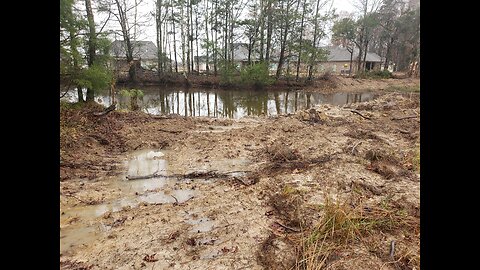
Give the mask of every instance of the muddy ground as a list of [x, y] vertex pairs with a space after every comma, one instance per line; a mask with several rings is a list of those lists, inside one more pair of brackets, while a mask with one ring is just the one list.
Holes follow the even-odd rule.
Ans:
[[[92, 115], [103, 108], [94, 105], [80, 108], [70, 105], [61, 105], [60, 162], [60, 222], [61, 240], [60, 269], [420, 269], [420, 159], [420, 106], [419, 93], [380, 90], [378, 85], [374, 89], [378, 95], [375, 100], [343, 106], [322, 105], [296, 114], [274, 117], [250, 117], [237, 120], [204, 118], [186, 118], [177, 116], [153, 117], [143, 113], [115, 111], [100, 117]], [[161, 170], [141, 167], [142, 160], [164, 164]], [[127, 176], [135, 176], [131, 166], [137, 166], [137, 176], [153, 176], [151, 179], [127, 180]]]

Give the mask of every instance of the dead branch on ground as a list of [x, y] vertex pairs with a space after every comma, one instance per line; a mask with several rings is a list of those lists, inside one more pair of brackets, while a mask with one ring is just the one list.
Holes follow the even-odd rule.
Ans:
[[392, 120], [401, 120], [415, 118], [420, 117], [416, 115], [415, 116], [411, 116], [399, 117], [394, 117], [390, 119]]
[[190, 173], [184, 174], [173, 174], [167, 175], [156, 172], [152, 174], [139, 176], [125, 176], [129, 180], [140, 180], [160, 177], [169, 178], [183, 178], [187, 179], [204, 178], [208, 179], [213, 178], [231, 178], [240, 182], [245, 185], [249, 185], [250, 184], [239, 177], [232, 174], [239, 173], [245, 173], [250, 171], [237, 171], [219, 172], [215, 170], [210, 171], [195, 171]]
[[161, 129], [158, 129], [158, 131], [162, 131], [163, 132], [177, 134], [183, 132], [181, 131], [169, 130], [163, 129], [159, 128]]
[[371, 120], [371, 118], [360, 113], [359, 111], [355, 110], [349, 110], [352, 112], [357, 114], [366, 119]]
[[103, 112], [99, 112], [93, 113], [93, 115], [98, 116], [103, 116], [107, 114], [116, 109], [116, 103], [114, 102], [113, 104], [106, 108]]
[[275, 223], [280, 226], [286, 229], [290, 230], [294, 232], [300, 232], [300, 230], [298, 230], [298, 229], [287, 226], [277, 221]]

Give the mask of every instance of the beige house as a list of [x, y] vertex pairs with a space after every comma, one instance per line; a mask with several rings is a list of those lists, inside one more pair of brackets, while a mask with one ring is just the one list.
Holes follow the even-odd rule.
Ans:
[[[155, 44], [151, 41], [132, 41], [133, 55], [134, 61], [139, 61], [142, 68], [150, 70], [155, 70], [157, 66], [158, 59], [157, 54], [157, 48]], [[110, 54], [115, 58], [117, 66], [121, 69], [125, 66], [129, 66], [126, 62], [126, 50], [125, 41], [115, 40], [111, 46]]]
[[[356, 71], [358, 55], [358, 49], [354, 49], [353, 56], [346, 48], [338, 47], [323, 47], [323, 49], [327, 50], [329, 53], [326, 61], [318, 61], [316, 68], [320, 73], [329, 71], [334, 74], [347, 75], [350, 70], [350, 59], [352, 56], [352, 74]], [[248, 44], [244, 43], [234, 43], [234, 62], [238, 69], [242, 68], [248, 65]], [[383, 62], [380, 56], [379, 57], [376, 53], [368, 52], [366, 56], [366, 70], [380, 70]], [[274, 75], [277, 69], [279, 54], [280, 54], [279, 50], [273, 50], [271, 56], [269, 68], [270, 74]], [[199, 72], [205, 72], [206, 68], [206, 56], [199, 56]], [[296, 69], [296, 56], [292, 55], [289, 60], [291, 73]], [[308, 69], [308, 64], [302, 63], [300, 69], [300, 73], [305, 76]], [[251, 62], [259, 62], [257, 53], [253, 52], [251, 56]], [[287, 70], [287, 62], [285, 62], [283, 68]], [[197, 59], [195, 56], [194, 60], [195, 66], [196, 69]], [[208, 60], [212, 62], [213, 58]], [[284, 57], [288, 58], [288, 54]], [[212, 69], [213, 65], [209, 67]]]
[[[326, 47], [325, 49], [329, 51], [329, 54], [326, 61], [320, 63], [320, 70], [325, 72], [328, 71], [332, 72], [334, 74], [348, 75], [350, 70], [350, 62], [352, 58], [352, 74], [356, 71], [357, 67], [358, 53], [358, 49], [353, 49], [353, 56], [346, 48], [338, 47]], [[366, 70], [381, 70], [382, 61], [381, 57], [375, 53], [367, 52], [365, 66]]]

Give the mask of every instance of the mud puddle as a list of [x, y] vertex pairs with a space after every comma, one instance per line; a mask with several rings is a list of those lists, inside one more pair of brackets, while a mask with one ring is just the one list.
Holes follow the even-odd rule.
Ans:
[[[173, 176], [189, 171], [210, 170], [241, 169], [249, 164], [246, 159], [239, 159], [212, 160], [211, 164], [205, 165], [189, 166], [178, 160], [176, 165], [168, 164], [167, 155], [176, 156], [168, 150], [157, 151], [153, 150], [140, 150], [126, 156], [124, 166], [125, 173], [117, 177], [102, 179], [98, 180], [107, 182], [107, 190], [116, 194], [113, 198], [100, 204], [90, 205], [83, 205], [68, 207], [61, 207], [60, 224], [60, 254], [67, 254], [73, 252], [76, 248], [86, 247], [108, 236], [116, 222], [108, 224], [105, 217], [111, 217], [113, 213], [121, 212], [121, 215], [128, 213], [124, 211], [134, 210], [141, 205], [155, 205], [160, 206], [164, 204], [181, 204], [199, 197], [202, 193], [195, 187], [202, 184], [209, 185], [213, 183], [215, 179], [192, 179], [178, 178]], [[195, 214], [182, 212], [176, 214], [184, 223], [189, 225], [191, 233], [198, 233], [207, 232], [214, 228], [214, 222], [205, 216], [201, 209], [197, 207]], [[128, 180], [127, 177], [150, 176], [154, 174], [162, 176], [153, 177], [146, 179]]]
[[126, 176], [144, 176], [156, 173], [169, 174], [168, 167], [168, 162], [164, 159], [165, 151], [145, 150], [132, 153], [128, 156], [125, 165], [127, 169], [126, 174], [110, 179], [109, 186], [111, 190], [120, 191], [120, 196], [116, 199], [99, 204], [93, 205], [85, 205], [62, 209], [60, 221], [61, 226], [60, 235], [60, 252], [63, 253], [75, 246], [85, 245], [94, 241], [101, 235], [108, 231], [108, 227], [104, 226], [101, 222], [97, 222], [96, 219], [106, 214], [120, 211], [127, 208], [136, 208], [140, 203], [153, 204], [182, 203], [196, 196], [198, 192], [190, 189], [176, 189], [177, 179], [168, 177], [156, 177], [148, 179], [127, 181]]

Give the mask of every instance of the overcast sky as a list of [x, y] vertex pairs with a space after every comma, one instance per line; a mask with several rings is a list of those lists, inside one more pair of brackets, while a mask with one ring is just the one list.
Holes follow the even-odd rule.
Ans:
[[[353, 12], [355, 9], [351, 2], [356, 0], [333, 0], [333, 7], [337, 10], [337, 14], [343, 11], [346, 12]], [[153, 17], [151, 20], [150, 26], [146, 27], [144, 34], [139, 35], [138, 40], [146, 40], [151, 41], [156, 44], [156, 31]], [[138, 13], [145, 14], [151, 12], [155, 10], [155, 0], [144, 0], [144, 2], [138, 10]], [[111, 21], [104, 29], [120, 29], [117, 21]], [[95, 16], [95, 20], [100, 24], [106, 17], [106, 13], [97, 13]], [[327, 44], [329, 40], [329, 36], [323, 40], [324, 45], [328, 45]], [[122, 40], [123, 38], [119, 36], [116, 38]]]

